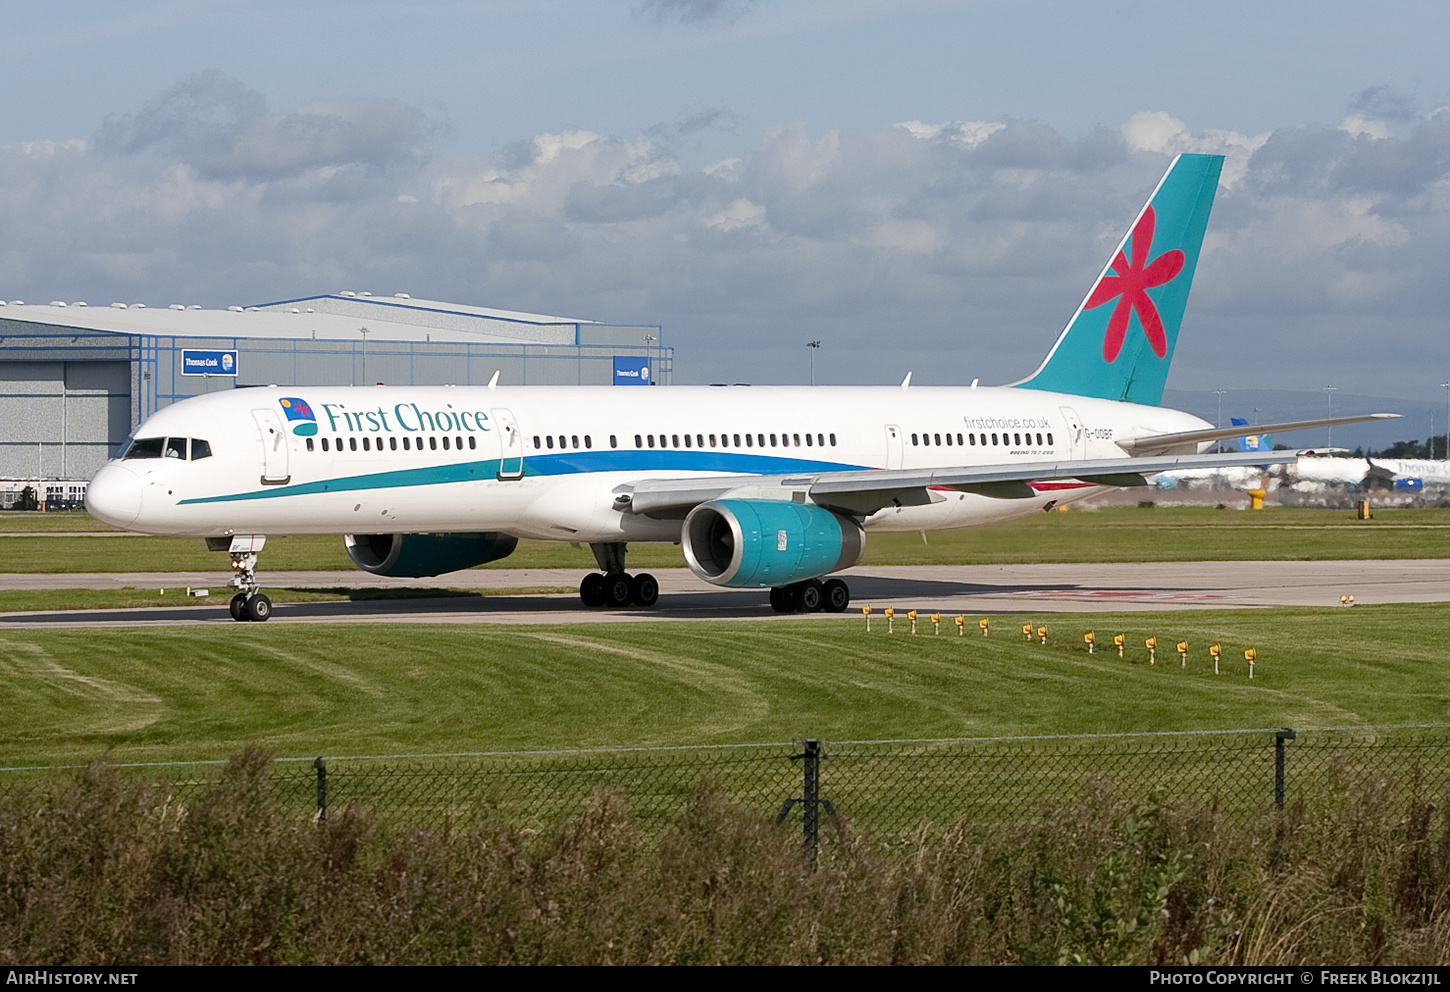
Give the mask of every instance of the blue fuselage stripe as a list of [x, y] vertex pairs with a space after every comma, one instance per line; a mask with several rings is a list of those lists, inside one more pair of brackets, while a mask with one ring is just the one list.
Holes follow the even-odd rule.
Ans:
[[[530, 476], [555, 476], [615, 472], [717, 472], [747, 475], [764, 475], [839, 471], [867, 467], [817, 460], [713, 451], [665, 450], [593, 451], [581, 450], [564, 453], [529, 456], [524, 459], [524, 473]], [[180, 505], [267, 499], [314, 494], [439, 485], [496, 479], [500, 464], [498, 459], [484, 460], [353, 475], [237, 493], [180, 500]]]

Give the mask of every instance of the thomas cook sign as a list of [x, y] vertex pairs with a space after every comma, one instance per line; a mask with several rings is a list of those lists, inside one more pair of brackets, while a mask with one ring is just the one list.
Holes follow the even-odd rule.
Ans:
[[235, 377], [238, 373], [238, 353], [234, 351], [216, 351], [182, 350], [182, 376], [226, 376]]

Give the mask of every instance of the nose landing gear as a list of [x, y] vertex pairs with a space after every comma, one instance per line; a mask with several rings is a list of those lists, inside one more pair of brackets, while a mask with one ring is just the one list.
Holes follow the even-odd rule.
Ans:
[[214, 550], [227, 550], [230, 555], [233, 575], [227, 587], [239, 590], [229, 603], [230, 616], [237, 621], [265, 622], [273, 613], [271, 601], [261, 590], [255, 574], [258, 555], [265, 543], [265, 535], [237, 535], [230, 538], [208, 538], [208, 547]]

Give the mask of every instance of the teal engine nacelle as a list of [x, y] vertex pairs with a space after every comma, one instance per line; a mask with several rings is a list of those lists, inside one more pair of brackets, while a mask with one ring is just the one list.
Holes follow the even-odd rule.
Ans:
[[408, 534], [345, 535], [345, 544], [349, 557], [357, 567], [369, 573], [392, 577], [430, 577], [502, 559], [510, 555], [517, 547], [517, 538], [496, 533]]
[[782, 586], [847, 568], [859, 562], [865, 547], [865, 534], [859, 523], [812, 504], [778, 501], [722, 499], [699, 504], [684, 520], [681, 543], [689, 567], [699, 578], [716, 585], [732, 587], [763, 587]]

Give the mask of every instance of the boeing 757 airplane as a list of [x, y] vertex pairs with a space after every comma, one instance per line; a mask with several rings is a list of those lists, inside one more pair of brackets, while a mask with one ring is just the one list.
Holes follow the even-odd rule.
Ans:
[[[1159, 405], [1223, 162], [1221, 156], [1184, 155], [1176, 158], [1037, 371], [1008, 387], [912, 387], [909, 380], [887, 387], [511, 387], [494, 380], [485, 387], [248, 388], [188, 398], [151, 415], [91, 482], [85, 503], [97, 520], [149, 534], [194, 535], [231, 556], [234, 619], [262, 621], [272, 613], [254, 572], [267, 535], [341, 534], [356, 566], [387, 576], [431, 576], [506, 558], [522, 537], [590, 545], [600, 570], [583, 577], [579, 594], [586, 607], [651, 607], [659, 595], [653, 576], [626, 572], [626, 545], [634, 541], [678, 542], [693, 574], [715, 586], [767, 588], [776, 611], [844, 611], [851, 599], [845, 581], [826, 577], [860, 562], [869, 531], [919, 531], [970, 526], [1039, 511], [1166, 470], [1290, 462], [1294, 453], [1200, 454], [1216, 441], [1242, 434]], [[1366, 416], [1262, 426], [1263, 432], [1359, 422]]]

